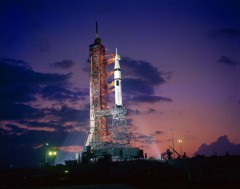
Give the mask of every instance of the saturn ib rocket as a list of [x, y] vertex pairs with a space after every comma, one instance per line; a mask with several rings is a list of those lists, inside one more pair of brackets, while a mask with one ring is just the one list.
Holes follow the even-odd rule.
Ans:
[[124, 106], [122, 104], [122, 92], [121, 75], [121, 70], [119, 60], [121, 60], [120, 57], [117, 52], [117, 48], [116, 50], [115, 58], [114, 73], [114, 80], [115, 96], [115, 105], [118, 107]]

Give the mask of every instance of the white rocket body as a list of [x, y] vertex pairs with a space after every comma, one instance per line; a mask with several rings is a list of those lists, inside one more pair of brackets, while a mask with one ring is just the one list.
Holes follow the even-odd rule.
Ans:
[[114, 71], [114, 79], [115, 95], [115, 105], [118, 106], [122, 106], [122, 88], [121, 79], [121, 75], [120, 62], [119, 64], [120, 57], [117, 53], [117, 48], [116, 50], [115, 60]]

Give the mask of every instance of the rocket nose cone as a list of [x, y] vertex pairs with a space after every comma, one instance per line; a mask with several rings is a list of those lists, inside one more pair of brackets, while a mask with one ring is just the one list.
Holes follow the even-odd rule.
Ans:
[[120, 69], [120, 65], [119, 61], [115, 61], [114, 69]]
[[120, 69], [120, 62], [119, 64], [120, 57], [117, 52], [117, 48], [116, 47], [115, 61], [114, 69]]
[[120, 56], [118, 54], [117, 49], [116, 47], [115, 59], [116, 61], [116, 59], [119, 60], [120, 60]]

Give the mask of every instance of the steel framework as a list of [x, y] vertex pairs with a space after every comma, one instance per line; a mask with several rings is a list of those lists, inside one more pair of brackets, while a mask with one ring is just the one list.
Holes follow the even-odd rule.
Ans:
[[127, 109], [123, 106], [119, 107], [115, 106], [112, 110], [111, 112], [112, 116], [112, 120], [111, 137], [111, 143], [112, 143], [114, 147], [119, 147], [121, 148], [130, 146], [130, 138], [128, 132], [127, 126], [127, 122], [125, 118], [126, 112], [127, 114]]
[[[107, 85], [106, 78], [114, 73], [114, 71], [119, 71], [121, 69], [116, 69], [113, 71], [107, 72], [105, 67], [115, 61], [115, 65], [116, 64], [116, 58], [114, 59], [113, 55], [109, 55], [107, 60], [105, 53], [107, 53], [104, 46], [101, 42], [101, 40], [98, 35], [98, 28], [96, 24], [96, 38], [93, 44], [89, 45], [90, 57], [90, 76], [89, 74], [90, 82], [90, 131], [86, 142], [84, 147], [89, 147], [93, 150], [96, 150], [106, 148], [107, 146], [118, 147], [127, 147], [130, 145], [130, 141], [129, 136], [127, 130], [127, 122], [125, 116], [128, 110], [123, 106], [114, 106], [111, 110], [107, 108], [107, 94], [114, 91], [114, 82]], [[108, 117], [112, 117], [112, 126], [110, 130], [108, 128]]]
[[85, 146], [90, 146], [94, 149], [100, 148], [105, 143], [110, 142], [110, 138], [108, 130], [107, 121], [107, 116], [95, 116], [95, 112], [98, 112], [107, 109], [107, 96], [108, 90], [106, 80], [107, 75], [106, 68], [107, 62], [105, 56], [105, 47], [101, 44], [101, 40], [98, 36], [97, 30], [96, 33], [96, 38], [93, 44], [89, 45], [90, 55], [90, 110], [90, 132]]

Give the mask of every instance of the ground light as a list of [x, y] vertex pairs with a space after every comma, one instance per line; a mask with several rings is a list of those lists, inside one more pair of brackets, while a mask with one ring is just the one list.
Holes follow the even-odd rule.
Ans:
[[57, 151], [49, 151], [48, 154], [50, 156], [56, 156], [57, 155]]
[[46, 161], [47, 165], [49, 163], [51, 163], [53, 166], [55, 162], [54, 162], [56, 158], [57, 154], [57, 150], [56, 149], [53, 149], [49, 150], [46, 154]]
[[182, 142], [183, 142], [180, 138], [178, 141], [180, 145], [180, 151], [182, 157]]

